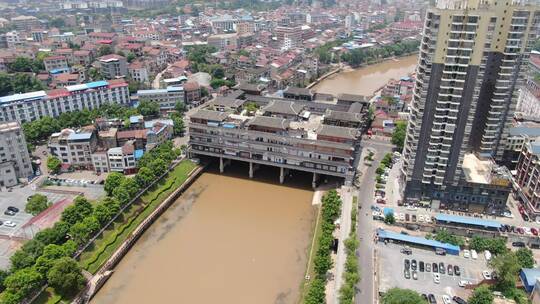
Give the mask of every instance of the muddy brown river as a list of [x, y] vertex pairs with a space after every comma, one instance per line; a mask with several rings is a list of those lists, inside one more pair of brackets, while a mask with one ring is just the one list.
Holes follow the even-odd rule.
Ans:
[[392, 60], [389, 60], [376, 64], [349, 71], [346, 71], [332, 75], [313, 87], [316, 92], [336, 95], [343, 93], [366, 95], [372, 95], [377, 90], [387, 83], [391, 79], [398, 79], [414, 71], [418, 58], [417, 54]]
[[[312, 195], [309, 185], [311, 180], [308, 176], [296, 187], [284, 186], [246, 178], [248, 173], [247, 168], [230, 176], [205, 172], [145, 234], [120, 263], [110, 279], [91, 302], [95, 304], [174, 303], [297, 303], [299, 296], [299, 287], [303, 279], [307, 260], [307, 253], [311, 240], [311, 231], [314, 224], [316, 208], [311, 205]], [[278, 181], [278, 172], [270, 170], [274, 182]]]

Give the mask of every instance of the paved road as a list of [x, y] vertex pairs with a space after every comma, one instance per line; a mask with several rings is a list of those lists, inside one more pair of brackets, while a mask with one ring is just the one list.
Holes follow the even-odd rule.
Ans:
[[[373, 263], [373, 251], [374, 247], [373, 238], [376, 225], [372, 219], [370, 207], [374, 201], [375, 171], [379, 162], [386, 153], [391, 151], [392, 145], [386, 142], [375, 140], [366, 140], [362, 142], [362, 149], [370, 148], [375, 151], [374, 161], [372, 167], [364, 167], [359, 192], [358, 190], [359, 204], [360, 206], [358, 220], [358, 238], [360, 242], [359, 251], [359, 262], [361, 279], [357, 287], [358, 291], [356, 298], [356, 304], [365, 304], [374, 302], [373, 277], [374, 266]], [[363, 159], [360, 166], [362, 169]]]

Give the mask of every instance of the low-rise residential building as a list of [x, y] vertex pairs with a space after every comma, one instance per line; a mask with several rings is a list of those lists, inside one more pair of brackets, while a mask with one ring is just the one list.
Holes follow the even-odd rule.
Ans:
[[11, 121], [18, 121], [22, 123], [39, 119], [46, 116], [57, 117], [62, 113], [85, 109], [92, 109], [97, 108], [104, 104], [129, 104], [129, 97], [128, 84], [122, 80], [112, 80], [110, 81], [99, 81], [83, 84], [75, 85], [49, 91], [39, 91], [0, 97], [0, 122]]
[[88, 169], [92, 167], [92, 153], [97, 149], [97, 139], [96, 134], [93, 129], [85, 129], [78, 132], [71, 129], [65, 129], [60, 132], [52, 134], [48, 143], [48, 148], [50, 153], [60, 159], [62, 163], [78, 169], [81, 168]]
[[138, 90], [137, 94], [139, 101], [146, 101], [155, 102], [159, 104], [160, 110], [165, 111], [173, 110], [177, 102], [186, 102], [185, 100], [184, 87], [168, 87], [165, 89], [143, 90]]
[[523, 146], [516, 169], [516, 184], [517, 188], [515, 190], [523, 202], [525, 207], [529, 213], [538, 216], [540, 215], [540, 180], [539, 176], [540, 172], [540, 139], [539, 137], [526, 141]]
[[511, 170], [513, 170], [516, 168], [523, 146], [525, 143], [538, 137], [540, 137], [540, 124], [526, 123], [522, 124], [508, 129], [508, 136], [505, 147], [503, 155], [501, 162]]
[[69, 72], [69, 65], [66, 57], [64, 56], [59, 55], [57, 56], [50, 56], [43, 59], [43, 61], [46, 71], [52, 74], [55, 74]]
[[109, 54], [111, 55], [106, 55], [99, 58], [98, 60], [102, 76], [108, 79], [122, 78], [128, 75], [127, 65], [127, 61], [125, 57], [115, 54]]
[[150, 79], [148, 70], [147, 67], [141, 62], [137, 61], [130, 64], [129, 63], [128, 70], [130, 78], [137, 82], [142, 83], [149, 83]]
[[124, 174], [132, 174], [137, 172], [136, 163], [136, 158], [135, 156], [136, 152], [134, 144], [132, 141], [129, 141], [120, 147], [111, 148], [107, 151], [107, 155], [109, 167], [110, 172], [120, 172]]
[[18, 184], [19, 179], [26, 179], [33, 175], [33, 172], [30, 157], [24, 135], [20, 125], [16, 122], [0, 123], [0, 187], [10, 187]]
[[236, 33], [231, 33], [233, 34], [223, 34], [213, 35], [209, 37], [207, 41], [209, 46], [210, 45], [215, 47], [219, 50], [227, 50], [236, 49], [238, 45], [237, 46], [238, 41], [238, 37]]

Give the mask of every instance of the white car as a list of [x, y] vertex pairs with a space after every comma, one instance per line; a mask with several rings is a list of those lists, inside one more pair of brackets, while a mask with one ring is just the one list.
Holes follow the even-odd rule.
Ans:
[[419, 215], [417, 220], [419, 221], [417, 222], [424, 222], [424, 216], [423, 215]]
[[5, 221], [4, 224], [5, 226], [10, 227], [15, 227], [16, 225], [14, 222], [10, 221]]
[[477, 254], [476, 250], [471, 250], [471, 255], [472, 259], [476, 259], [475, 260], [478, 258], [478, 254]]
[[440, 274], [438, 273], [433, 273], [433, 279], [434, 283], [439, 284], [440, 282]]
[[525, 234], [530, 235], [532, 235], [531, 229], [528, 227], [523, 227], [523, 229], [525, 233]]
[[484, 279], [489, 280], [493, 279], [492, 278], [491, 273], [489, 271], [485, 270], [482, 273], [482, 274], [484, 278]]
[[417, 211], [418, 209], [417, 207], [410, 205], [409, 204], [406, 208], [407, 210], [412, 211]]
[[431, 216], [427, 215], [426, 214], [424, 219], [426, 223], [431, 223], [432, 221]]
[[442, 296], [443, 302], [445, 304], [451, 304], [452, 302], [451, 298], [449, 297], [451, 296], [445, 295]]
[[514, 218], [514, 216], [511, 212], [505, 211], [503, 214], [504, 217], [510, 218]]
[[472, 283], [467, 280], [460, 280], [458, 284], [460, 287], [464, 287], [471, 284]]
[[463, 251], [463, 257], [465, 258], [469, 258], [470, 256], [470, 251], [466, 249]]
[[399, 220], [401, 221], [405, 221], [405, 214], [403, 213], [399, 213]]

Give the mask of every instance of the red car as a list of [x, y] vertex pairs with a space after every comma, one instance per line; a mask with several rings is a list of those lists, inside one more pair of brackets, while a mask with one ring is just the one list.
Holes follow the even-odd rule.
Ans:
[[524, 234], [524, 229], [520, 227], [519, 227], [516, 229], [519, 234]]
[[531, 227], [531, 233], [536, 236], [538, 236], [539, 233], [537, 229], [533, 227], [532, 229]]

